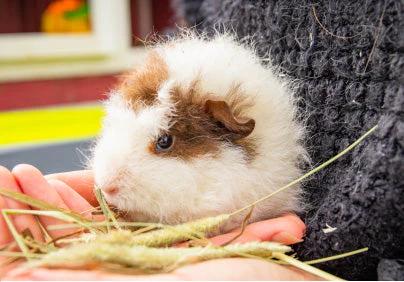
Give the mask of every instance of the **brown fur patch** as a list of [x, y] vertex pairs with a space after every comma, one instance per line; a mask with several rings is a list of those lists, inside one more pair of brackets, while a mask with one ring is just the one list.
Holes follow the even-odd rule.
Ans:
[[155, 103], [157, 97], [157, 93], [163, 82], [168, 79], [168, 69], [167, 65], [161, 56], [153, 50], [148, 56], [145, 64], [140, 68], [131, 71], [122, 76], [121, 82], [118, 88], [119, 91], [126, 101], [130, 103], [135, 111], [145, 106], [150, 106]]
[[[175, 140], [172, 149], [165, 152], [157, 152], [153, 143], [149, 148], [152, 152], [163, 156], [178, 157], [184, 159], [190, 159], [206, 154], [217, 155], [219, 146], [225, 142], [237, 147], [244, 151], [247, 159], [251, 160], [255, 157], [256, 147], [254, 140], [248, 137], [240, 139], [234, 138], [234, 134], [227, 129], [210, 114], [206, 111], [205, 106], [206, 101], [210, 99], [215, 99], [215, 96], [201, 92], [198, 86], [197, 80], [189, 87], [186, 90], [178, 86], [172, 89], [172, 99], [176, 107], [176, 112], [173, 118], [173, 124], [167, 133], [174, 136]], [[252, 104], [247, 103], [244, 96], [239, 93], [240, 87], [238, 86], [231, 89], [229, 94], [230, 100], [228, 103], [236, 117], [243, 118], [243, 110]]]

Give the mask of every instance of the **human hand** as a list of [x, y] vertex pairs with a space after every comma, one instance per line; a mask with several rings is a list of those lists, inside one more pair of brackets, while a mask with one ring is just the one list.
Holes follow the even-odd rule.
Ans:
[[[8, 189], [12, 191], [23, 193], [37, 199], [45, 201], [58, 207], [75, 211], [90, 219], [92, 218], [91, 212], [94, 207], [77, 192], [61, 181], [56, 179], [46, 179], [39, 170], [32, 166], [28, 165], [18, 165], [11, 172], [4, 167], [0, 166], [0, 188]], [[44, 237], [39, 224], [33, 215], [15, 215], [10, 218], [17, 231], [21, 233], [26, 230], [29, 230], [35, 240], [43, 241]], [[10, 232], [3, 217], [0, 214], [0, 248], [13, 242], [13, 237]], [[0, 197], [0, 210], [5, 209], [32, 209], [27, 205], [5, 197]], [[41, 225], [45, 228], [50, 225], [59, 224], [63, 222], [54, 218], [42, 216], [38, 218]], [[0, 278], [6, 273], [16, 264], [6, 265], [1, 265], [6, 263], [8, 259], [0, 256]], [[56, 230], [48, 232], [51, 237], [55, 238], [67, 235], [72, 233], [76, 230]]]
[[[107, 273], [100, 271], [84, 271], [35, 269], [23, 272], [17, 271], [9, 273], [5, 278], [10, 279], [51, 280], [73, 277], [80, 280], [123, 279], [162, 279], [166, 280], [205, 279], [220, 279], [224, 280], [231, 279], [270, 279], [279, 280], [316, 279], [316, 277], [294, 268], [252, 259], [221, 259], [204, 262], [182, 267], [169, 274], [164, 274], [141, 276], [129, 276]], [[91, 171], [78, 171], [49, 175], [45, 177], [34, 167], [26, 165], [18, 165], [11, 174], [6, 168], [0, 168], [0, 187], [6, 187], [46, 201], [63, 208], [71, 209], [77, 212], [88, 212], [96, 202], [93, 192], [93, 179]], [[284, 216], [248, 225], [242, 235], [233, 242], [260, 241], [276, 241], [287, 244], [292, 244], [301, 240], [305, 227], [303, 223], [296, 215], [290, 214]], [[20, 232], [29, 227], [36, 240], [43, 240], [39, 227], [31, 216], [19, 216], [12, 219]], [[2, 218], [0, 220], [0, 244], [10, 242], [12, 238]], [[27, 209], [28, 207], [9, 199], [0, 198], [0, 208], [10, 208]], [[239, 230], [210, 239], [215, 244], [223, 244], [238, 234]], [[41, 222], [45, 227], [51, 224], [59, 224], [60, 221], [49, 218], [41, 218]], [[53, 232], [51, 236], [62, 236], [63, 234]], [[20, 218], [17, 225], [16, 218]]]

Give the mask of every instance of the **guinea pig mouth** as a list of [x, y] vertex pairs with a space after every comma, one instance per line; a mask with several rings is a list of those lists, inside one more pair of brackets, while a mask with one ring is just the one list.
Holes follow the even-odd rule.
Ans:
[[119, 200], [119, 190], [120, 189], [112, 187], [114, 188], [102, 188], [101, 190], [104, 198], [108, 205], [112, 205], [117, 206], [116, 204]]

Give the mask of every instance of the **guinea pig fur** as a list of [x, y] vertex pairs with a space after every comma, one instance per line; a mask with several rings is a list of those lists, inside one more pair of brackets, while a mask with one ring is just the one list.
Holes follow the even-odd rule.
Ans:
[[[300, 176], [299, 161], [306, 159], [306, 152], [301, 143], [305, 127], [296, 120], [296, 109], [293, 96], [270, 68], [263, 65], [252, 47], [242, 45], [228, 35], [217, 35], [213, 40], [192, 34], [188, 34], [156, 45], [148, 50], [148, 56], [144, 64], [127, 73], [105, 103], [106, 111], [102, 132], [95, 145], [90, 166], [94, 170], [95, 184], [103, 190], [106, 200], [123, 212], [132, 220], [176, 224], [204, 217], [232, 212], [245, 206], [285, 185]], [[287, 212], [300, 211], [300, 187], [292, 187], [257, 205], [250, 220], [255, 221], [275, 217]], [[236, 220], [225, 228], [230, 229], [241, 222]]]

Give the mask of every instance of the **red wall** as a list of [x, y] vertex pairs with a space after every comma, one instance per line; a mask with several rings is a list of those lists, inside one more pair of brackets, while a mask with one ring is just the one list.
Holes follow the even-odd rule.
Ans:
[[10, 33], [33, 32], [40, 32], [41, 15], [48, 5], [53, 0], [0, 0], [0, 33]]
[[10, 110], [24, 108], [55, 105], [60, 104], [82, 102], [96, 101], [106, 98], [105, 94], [113, 87], [117, 80], [116, 76], [100, 76], [77, 78], [62, 79], [4, 83], [0, 83], [0, 110]]

